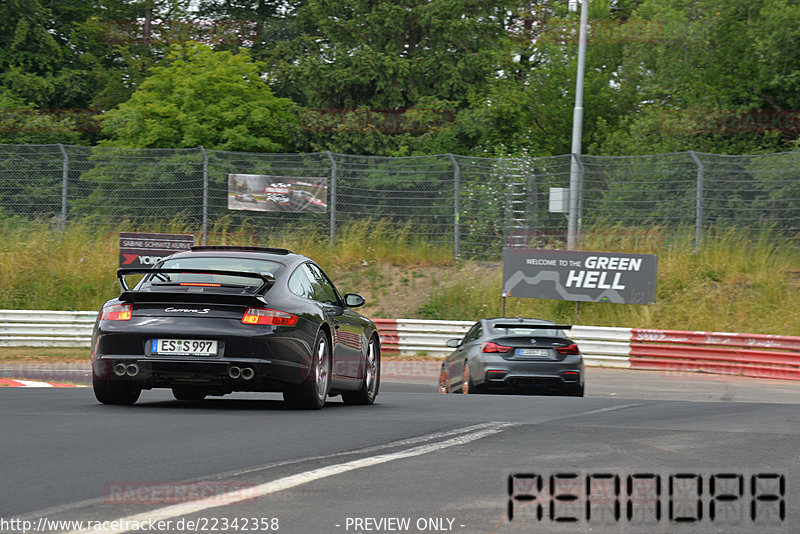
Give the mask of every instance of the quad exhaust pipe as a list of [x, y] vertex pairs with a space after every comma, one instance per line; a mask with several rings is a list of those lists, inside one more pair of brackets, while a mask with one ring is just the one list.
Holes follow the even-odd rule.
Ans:
[[254, 377], [255, 373], [253, 369], [249, 367], [246, 367], [241, 369], [241, 378], [245, 380], [250, 380]]
[[115, 375], [119, 377], [123, 377], [127, 375], [129, 377], [134, 377], [138, 375], [140, 371], [140, 367], [135, 363], [131, 363], [126, 365], [125, 363], [118, 363], [113, 366], [113, 371]]
[[237, 366], [231, 366], [228, 370], [228, 375], [230, 378], [235, 380], [240, 378], [244, 380], [248, 381], [254, 378], [255, 374], [254, 369], [250, 367], [246, 367], [240, 368]]

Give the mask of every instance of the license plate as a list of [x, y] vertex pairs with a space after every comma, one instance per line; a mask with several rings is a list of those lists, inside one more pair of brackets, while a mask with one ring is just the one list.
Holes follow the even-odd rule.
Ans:
[[528, 349], [518, 349], [518, 356], [549, 356], [550, 354], [549, 349], [533, 348]]
[[162, 355], [181, 355], [204, 356], [215, 356], [217, 353], [217, 340], [171, 339], [153, 339], [151, 343], [151, 353]]

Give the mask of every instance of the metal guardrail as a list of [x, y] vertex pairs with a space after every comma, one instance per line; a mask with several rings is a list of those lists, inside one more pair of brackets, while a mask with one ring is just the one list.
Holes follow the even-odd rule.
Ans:
[[444, 356], [453, 350], [445, 345], [449, 339], [462, 337], [474, 323], [474, 321], [452, 321], [397, 319], [376, 319], [374, 321], [380, 331], [382, 351], [390, 353], [400, 353], [404, 355], [423, 355]]
[[[682, 372], [702, 372], [764, 378], [800, 380], [800, 337], [756, 334], [654, 330], [574, 325], [569, 335], [579, 346], [587, 365]], [[0, 346], [65, 347], [89, 347], [96, 311], [67, 312], [30, 310], [0, 310]], [[447, 340], [462, 337], [474, 322], [403, 319], [377, 319], [376, 323], [381, 337], [382, 352], [386, 354], [421, 355], [443, 358], [453, 350], [445, 345]]]
[[[374, 321], [380, 330], [383, 353], [407, 355], [428, 355], [442, 358], [454, 350], [446, 346], [446, 341], [455, 338], [461, 338], [474, 323], [474, 321], [449, 321], [402, 319], [379, 319]], [[593, 365], [625, 368], [630, 367], [628, 360], [629, 351], [630, 329], [586, 326], [574, 326], [570, 332], [570, 337], [578, 343], [588, 365]]]
[[76, 311], [72, 312], [58, 311], [28, 310], [0, 310], [0, 347], [74, 347], [78, 348], [89, 347], [93, 325], [97, 316], [97, 311]]

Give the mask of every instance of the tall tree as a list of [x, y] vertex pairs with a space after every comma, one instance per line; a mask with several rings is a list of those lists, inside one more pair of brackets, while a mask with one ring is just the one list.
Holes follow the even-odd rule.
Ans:
[[[635, 43], [627, 47], [623, 73], [630, 84], [636, 86], [641, 96], [633, 107], [626, 111], [622, 127], [609, 130], [604, 140], [598, 142], [598, 151], [605, 153], [646, 153], [687, 150], [732, 153], [772, 152], [797, 146], [798, 135], [795, 111], [800, 102], [800, 59], [795, 52], [800, 44], [800, 6], [789, 0], [757, 0], [743, 3], [732, 0], [644, 0], [634, 14], [637, 19], [660, 27], [660, 39], [650, 43]], [[792, 115], [796, 126], [792, 132]]]
[[[470, 92], [470, 108], [462, 113], [459, 122], [463, 135], [469, 138], [474, 152], [492, 156], [541, 155], [565, 154], [571, 150], [570, 145], [577, 65], [579, 25], [579, 14], [569, 12], [565, 4], [543, 0], [529, 3], [514, 11], [508, 22], [510, 41], [496, 51], [497, 73], [479, 89]], [[598, 136], [600, 129], [615, 125], [624, 109], [636, 98], [635, 91], [619, 74], [626, 44], [634, 39], [642, 39], [641, 28], [634, 28], [628, 23], [631, 7], [627, 3], [592, 1], [590, 5], [584, 100], [584, 147], [589, 146]]]
[[104, 115], [103, 129], [110, 139], [103, 145], [145, 148], [183, 148], [201, 145], [211, 149], [270, 152], [290, 149], [297, 122], [295, 106], [290, 100], [276, 97], [261, 77], [261, 70], [246, 51], [235, 53], [227, 51], [216, 52], [206, 45], [195, 44], [184, 47], [175, 46], [164, 64], [153, 68], [152, 73], [137, 89], [129, 100]]
[[71, 25], [87, 16], [92, 6], [70, 1], [67, 5], [43, 0], [9, 0], [0, 4], [0, 84], [11, 91], [24, 101], [43, 108], [69, 108], [82, 107], [88, 102], [92, 83], [83, 76], [83, 65], [79, 57], [72, 52], [70, 40]]
[[[316, 124], [306, 124], [311, 147], [354, 153], [396, 154], [405, 151], [426, 151], [437, 143], [427, 144], [456, 111], [468, 105], [468, 94], [493, 77], [496, 71], [495, 52], [508, 38], [506, 29], [507, 7], [503, 1], [417, 0], [349, 0], [343, 1], [311, 0], [300, 5], [296, 14], [297, 37], [279, 44], [264, 55], [270, 66], [269, 75], [278, 93], [329, 116], [310, 115], [310, 120], [331, 121], [334, 127], [316, 128]], [[402, 116], [395, 121], [393, 115], [413, 109], [416, 117]], [[350, 110], [362, 110], [354, 116], [346, 114]], [[372, 116], [364, 117], [363, 110], [371, 110]], [[423, 122], [432, 128], [419, 127]], [[396, 125], [387, 128], [387, 121]]]
[[[166, 149], [203, 147], [218, 150], [258, 152], [288, 152], [292, 150], [297, 124], [296, 106], [291, 100], [276, 97], [261, 77], [262, 68], [252, 60], [248, 52], [215, 51], [205, 44], [173, 45], [164, 63], [151, 69], [150, 74], [137, 88], [130, 99], [103, 116], [103, 132], [109, 137], [91, 150], [91, 169], [82, 173], [81, 179], [92, 193], [74, 204], [75, 212], [94, 213], [110, 212], [134, 216], [160, 209], [192, 217], [199, 213], [203, 204], [203, 154], [198, 150], [156, 150], [142, 153], [141, 148]], [[227, 173], [216, 172], [211, 177], [217, 187], [227, 187]], [[226, 154], [207, 153], [217, 169], [219, 161], [226, 162]], [[231, 172], [241, 172], [235, 164], [229, 166]]]
[[277, 42], [289, 40], [297, 36], [297, 26], [294, 22], [298, 7], [303, 3], [299, 0], [199, 0], [196, 13], [198, 19], [215, 21], [215, 30], [219, 36], [231, 37], [234, 32], [241, 40], [223, 38], [218, 40], [216, 49], [224, 49], [245, 46], [251, 49], [255, 55], [271, 49]]
[[[26, 117], [36, 123], [22, 126], [17, 132], [36, 132], [36, 138], [48, 138], [56, 141], [92, 143], [98, 139], [97, 129], [89, 117], [125, 101], [153, 63], [164, 56], [165, 42], [144, 42], [141, 31], [144, 20], [156, 18], [162, 22], [170, 18], [183, 16], [179, 1], [147, 0], [136, 2], [124, 0], [10, 0], [0, 4], [0, 83], [5, 91], [4, 107], [10, 115], [4, 120], [19, 125]], [[64, 117], [80, 119], [71, 131]], [[13, 112], [7, 105], [18, 101], [18, 112]]]

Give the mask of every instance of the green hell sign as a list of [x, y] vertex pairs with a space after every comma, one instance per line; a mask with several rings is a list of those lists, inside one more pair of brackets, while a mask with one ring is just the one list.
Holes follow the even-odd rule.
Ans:
[[652, 304], [655, 299], [657, 264], [657, 255], [514, 248], [506, 248], [504, 252], [503, 281], [503, 296], [510, 297], [549, 299], [588, 302], [600, 302], [642, 304]]

